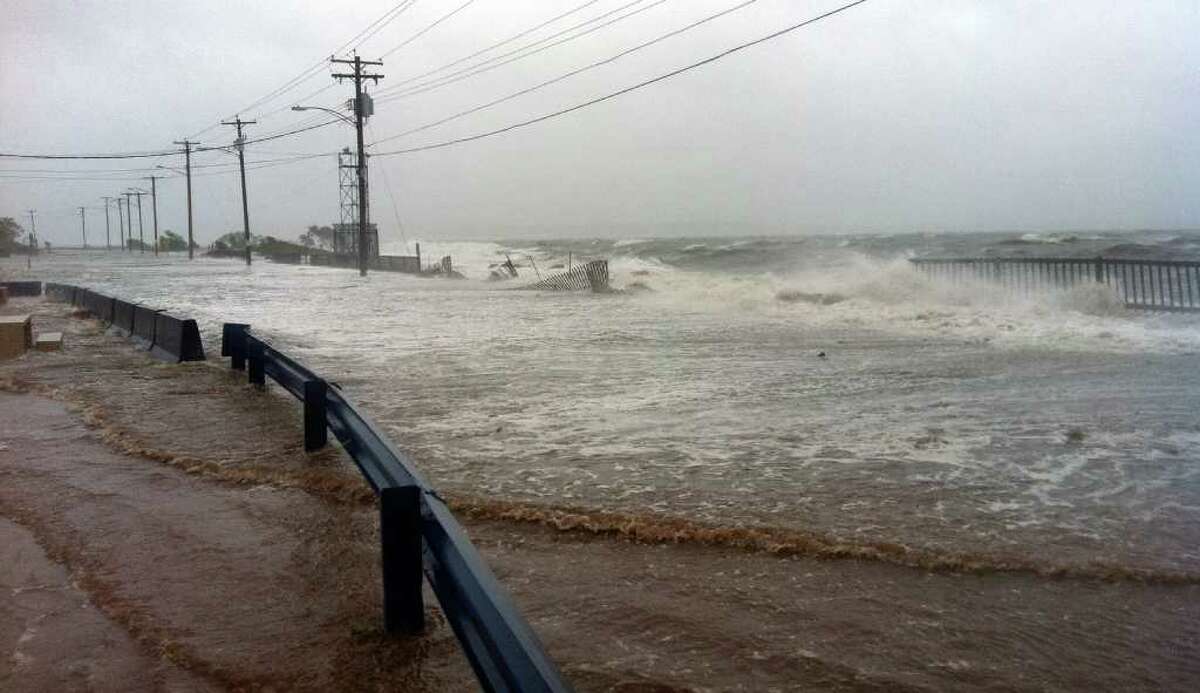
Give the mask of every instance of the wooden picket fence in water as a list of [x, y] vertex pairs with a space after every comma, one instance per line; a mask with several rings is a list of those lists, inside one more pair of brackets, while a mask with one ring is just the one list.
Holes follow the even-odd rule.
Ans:
[[909, 260], [919, 270], [936, 279], [957, 283], [986, 282], [999, 285], [1012, 292], [1027, 295], [1048, 290], [1066, 289], [1086, 284], [1098, 284], [1110, 287], [1128, 308], [1158, 311], [1200, 312], [1200, 262], [1187, 261], [1116, 259], [1101, 258], [951, 258], [947, 259], [919, 258]]
[[597, 260], [585, 263], [575, 267], [566, 272], [547, 277], [536, 283], [522, 288], [527, 289], [568, 291], [591, 291], [599, 293], [610, 291], [608, 264], [606, 260]]

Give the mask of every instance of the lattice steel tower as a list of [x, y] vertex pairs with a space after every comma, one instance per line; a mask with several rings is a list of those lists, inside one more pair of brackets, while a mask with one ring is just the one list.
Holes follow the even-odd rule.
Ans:
[[357, 157], [347, 146], [338, 155], [339, 190], [340, 208], [340, 222], [343, 227], [348, 229], [357, 225], [359, 217]]

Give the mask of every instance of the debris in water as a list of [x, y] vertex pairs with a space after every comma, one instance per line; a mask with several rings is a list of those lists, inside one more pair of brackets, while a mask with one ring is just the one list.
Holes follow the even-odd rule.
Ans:
[[509, 256], [506, 253], [506, 261], [498, 266], [498, 269], [493, 269], [490, 274], [489, 280], [495, 281], [512, 279], [518, 277], [518, 272], [515, 265]]

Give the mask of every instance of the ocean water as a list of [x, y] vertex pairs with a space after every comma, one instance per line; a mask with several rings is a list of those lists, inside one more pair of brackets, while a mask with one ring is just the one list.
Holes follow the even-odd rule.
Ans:
[[[892, 544], [999, 565], [1013, 560], [1049, 570], [1131, 571], [1145, 577], [1200, 579], [1200, 316], [1130, 313], [1097, 286], [1015, 299], [985, 285], [948, 285], [914, 271], [907, 259], [916, 256], [1200, 257], [1200, 235], [1143, 231], [1135, 234], [918, 234], [805, 238], [715, 238], [421, 243], [427, 259], [449, 254], [467, 280], [428, 279], [259, 261], [249, 270], [236, 261], [62, 250], [34, 260], [34, 276], [77, 283], [198, 318], [212, 355], [223, 321], [246, 322], [288, 352], [338, 383], [382, 424], [441, 489], [502, 500], [532, 501], [594, 511], [667, 514], [727, 527], [756, 526], [815, 533], [848, 544]], [[566, 263], [608, 258], [617, 294], [603, 295], [510, 291]], [[511, 282], [486, 281], [491, 269], [510, 256], [522, 275]], [[24, 258], [0, 259], [4, 277], [25, 275]]]

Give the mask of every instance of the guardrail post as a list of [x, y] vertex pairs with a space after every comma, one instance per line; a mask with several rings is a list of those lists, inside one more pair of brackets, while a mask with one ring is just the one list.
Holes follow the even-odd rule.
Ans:
[[231, 323], [223, 323], [221, 355], [231, 357], [231, 368], [235, 370], [245, 370], [245, 351], [246, 335], [251, 325], [246, 324]]
[[309, 380], [304, 382], [304, 440], [305, 450], [310, 452], [323, 448], [327, 443], [326, 397], [327, 385], [324, 380]]
[[249, 383], [260, 386], [265, 385], [265, 380], [263, 347], [262, 343], [256, 340], [247, 340], [245, 352], [249, 363], [248, 372], [248, 379]]
[[420, 524], [420, 489], [414, 485], [384, 488], [380, 492], [380, 514], [384, 615], [385, 630], [390, 634], [418, 634], [424, 630], [424, 609], [422, 587], [422, 544]]

